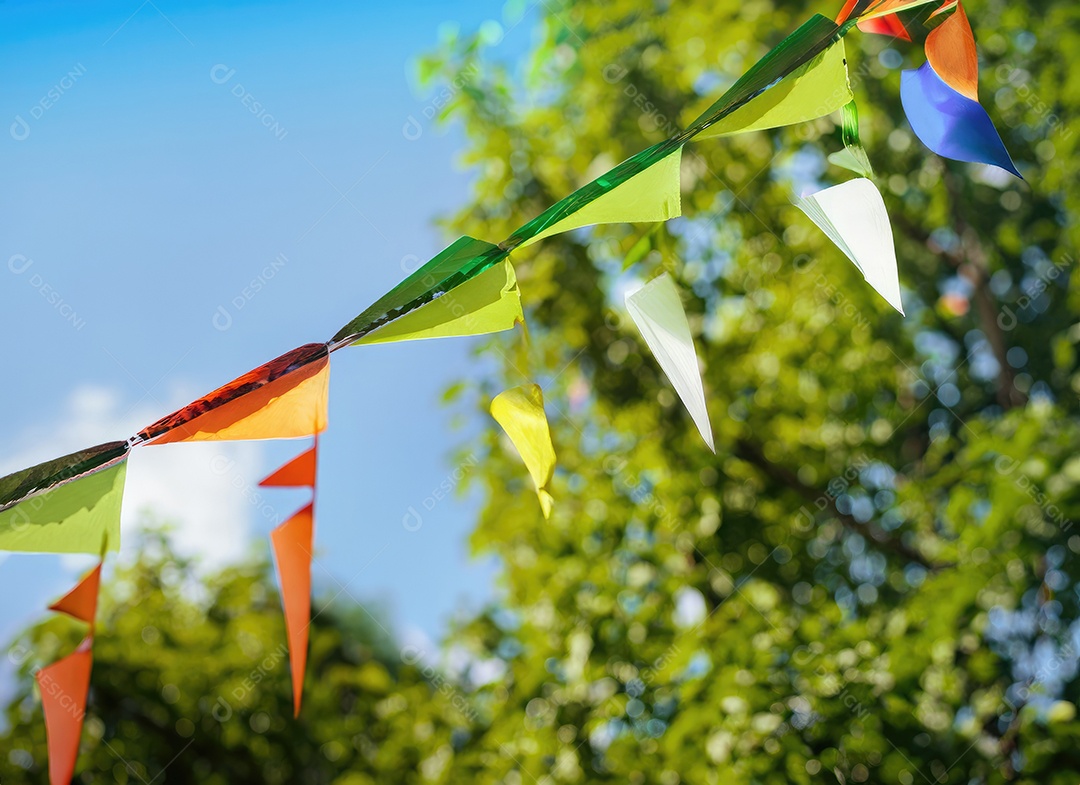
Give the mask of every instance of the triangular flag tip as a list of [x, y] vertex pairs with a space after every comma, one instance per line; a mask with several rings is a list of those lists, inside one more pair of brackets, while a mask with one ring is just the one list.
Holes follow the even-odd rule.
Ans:
[[315, 487], [317, 461], [315, 445], [298, 455], [259, 482], [259, 487]]
[[86, 623], [93, 625], [96, 614], [100, 584], [100, 578], [102, 566], [100, 563], [84, 576], [77, 585], [61, 598], [49, 606], [50, 610], [66, 614]]

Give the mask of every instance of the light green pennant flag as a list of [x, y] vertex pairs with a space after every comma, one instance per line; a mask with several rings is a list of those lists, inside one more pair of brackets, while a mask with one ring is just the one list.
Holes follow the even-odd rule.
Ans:
[[120, 441], [72, 454], [0, 479], [0, 550], [29, 552], [101, 554], [103, 550], [118, 550], [120, 541], [120, 514], [126, 471], [127, 446]]
[[357, 345], [458, 336], [479, 335], [512, 329], [517, 322], [524, 322], [519, 290], [514, 269], [508, 258], [498, 264], [405, 315], [387, 323], [356, 341]]
[[848, 80], [843, 39], [839, 39], [822, 52], [734, 111], [698, 133], [694, 140], [699, 140], [752, 131], [768, 129], [800, 123], [830, 114], [851, 101], [853, 96]]
[[[591, 225], [617, 223], [639, 223], [664, 221], [681, 215], [681, 190], [680, 185], [681, 147], [635, 175], [589, 202], [576, 211], [540, 231], [520, 244], [522, 248], [546, 237]], [[601, 177], [598, 185], [605, 185]]]
[[331, 345], [347, 341], [354, 345], [366, 335], [434, 300], [497, 264], [509, 255], [509, 250], [478, 239], [462, 236], [410, 275], [341, 329], [331, 340]]
[[864, 177], [869, 178], [873, 176], [873, 171], [866, 152], [861, 142], [857, 105], [854, 100], [842, 107], [842, 139], [845, 146], [843, 150], [832, 153], [828, 157], [829, 162], [857, 173]]

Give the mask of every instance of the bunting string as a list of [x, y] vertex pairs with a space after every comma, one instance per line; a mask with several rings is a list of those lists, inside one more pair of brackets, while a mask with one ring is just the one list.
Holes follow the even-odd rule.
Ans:
[[[270, 533], [288, 635], [295, 715], [300, 712], [308, 643], [318, 437], [328, 426], [330, 355], [348, 346], [495, 333], [526, 325], [512, 254], [556, 234], [598, 224], [664, 222], [681, 215], [681, 151], [687, 143], [801, 123], [840, 111], [843, 147], [828, 159], [859, 176], [793, 199], [795, 204], [852, 261], [875, 292], [903, 315], [902, 295], [890, 221], [859, 133], [858, 109], [848, 79], [844, 37], [853, 28], [911, 42], [911, 30], [898, 16], [941, 0], [848, 0], [834, 20], [816, 14], [773, 48], [684, 130], [636, 154], [545, 210], [497, 244], [468, 236], [457, 239], [341, 328], [328, 342], [304, 344], [248, 372], [139, 431], [125, 441], [102, 444], [0, 478], [0, 550], [59, 553], [95, 553], [119, 549], [119, 525], [127, 459], [133, 447], [199, 441], [314, 438], [313, 445], [264, 479], [261, 487], [310, 487], [312, 500]], [[978, 98], [978, 65], [973, 34], [961, 0], [947, 0], [926, 18], [925, 64], [902, 74], [901, 101], [912, 130], [933, 153], [959, 161], [987, 164], [1021, 176]], [[101, 564], [51, 608], [91, 625], [87, 637], [74, 653], [38, 672], [48, 734], [51, 782], [69, 782], [74, 771], [91, 670], [93, 633]], [[626, 308], [709, 448], [714, 449], [706, 395], [678, 285], [664, 273], [626, 297]], [[545, 518], [552, 514], [556, 458], [540, 388], [531, 383], [502, 393], [491, 401], [491, 413], [518, 452], [532, 480]]]

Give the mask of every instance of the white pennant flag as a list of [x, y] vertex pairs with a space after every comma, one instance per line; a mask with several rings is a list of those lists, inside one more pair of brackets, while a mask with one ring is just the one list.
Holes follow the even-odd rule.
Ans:
[[882, 197], [874, 184], [866, 178], [857, 178], [823, 190], [804, 198], [795, 197], [794, 203], [840, 248], [862, 273], [866, 281], [891, 305], [903, 315], [895, 251], [890, 222]]
[[706, 444], [715, 453], [714, 442], [697, 358], [689, 326], [677, 287], [669, 275], [664, 273], [633, 293], [626, 294], [626, 305], [632, 318], [659, 364], [689, 412]]

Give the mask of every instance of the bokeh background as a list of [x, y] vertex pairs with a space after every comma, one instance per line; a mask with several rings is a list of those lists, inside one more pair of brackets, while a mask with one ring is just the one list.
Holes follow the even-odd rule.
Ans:
[[[572, 232], [515, 255], [530, 335], [381, 346], [336, 353], [319, 482], [315, 618], [303, 715], [292, 720], [283, 626], [264, 536], [303, 496], [253, 497], [256, 480], [297, 451], [297, 444], [153, 447], [133, 455], [126, 498], [125, 545], [105, 584], [79, 782], [795, 783], [1075, 783], [1080, 773], [1077, 679], [1078, 413], [1076, 241], [1080, 10], [1065, 0], [1028, 7], [996, 0], [970, 0], [982, 66], [980, 95], [1027, 180], [934, 157], [911, 135], [898, 100], [900, 70], [921, 65], [922, 15], [907, 16], [915, 44], [852, 32], [846, 50], [868, 150], [894, 224], [907, 318], [896, 315], [790, 203], [791, 192], [848, 179], [824, 157], [842, 146], [835, 119], [693, 145], [683, 154], [683, 217], [659, 227], [617, 226]], [[837, 12], [816, 2], [621, 2], [355, 5], [5, 3], [0, 8], [4, 167], [2, 324], [12, 375], [3, 390], [6, 471], [126, 433], [296, 344], [325, 338], [460, 232], [495, 241], [592, 177], [683, 125], [809, 14]], [[6, 639], [0, 782], [45, 782], [44, 727], [29, 673], [73, 646], [82, 631], [43, 612], [87, 563], [13, 555], [0, 564], [0, 631]], [[665, 269], [682, 284], [704, 368], [718, 455], [708, 453], [621, 307], [623, 291]], [[484, 411], [492, 394], [529, 379], [543, 385], [559, 460], [556, 513], [545, 523], [520, 463]]]

